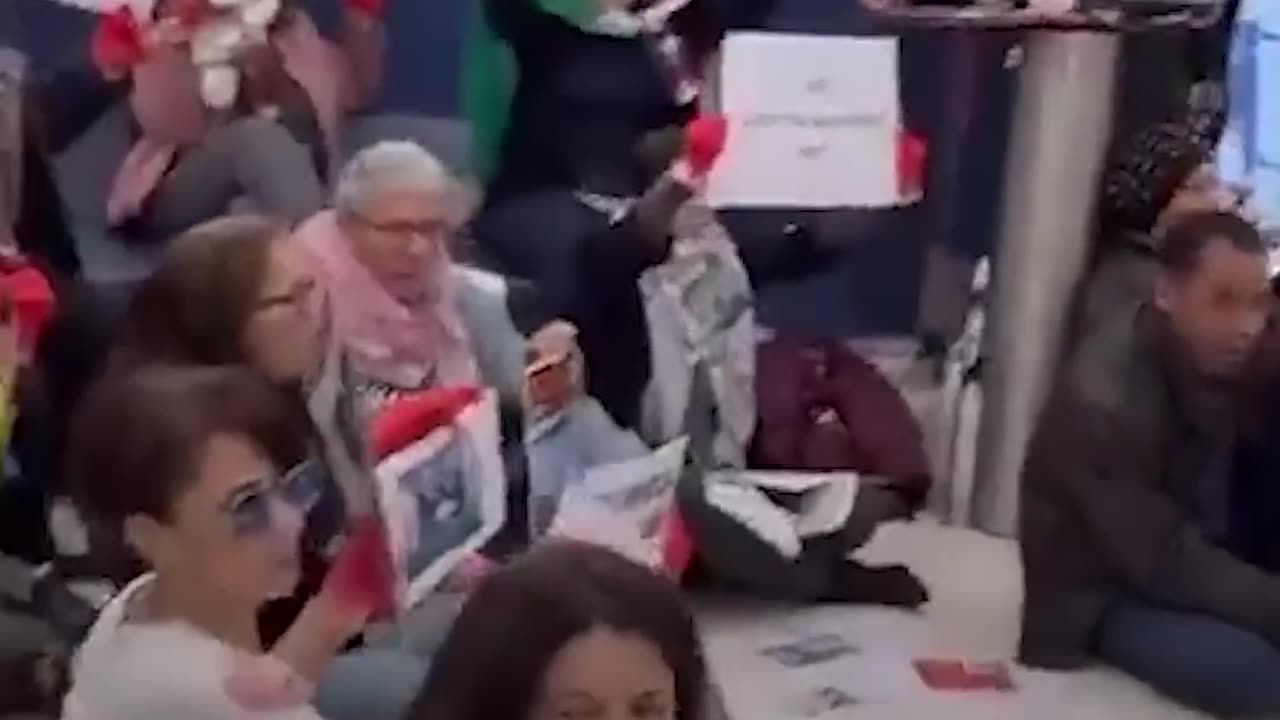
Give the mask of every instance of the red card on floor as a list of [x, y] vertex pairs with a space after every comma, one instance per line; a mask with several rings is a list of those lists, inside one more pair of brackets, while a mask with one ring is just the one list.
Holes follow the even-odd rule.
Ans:
[[934, 659], [918, 659], [912, 663], [924, 683], [932, 690], [943, 692], [994, 691], [1003, 692], [1012, 692], [1015, 688], [1009, 669], [1006, 664], [998, 662], [976, 662], [960, 660]]

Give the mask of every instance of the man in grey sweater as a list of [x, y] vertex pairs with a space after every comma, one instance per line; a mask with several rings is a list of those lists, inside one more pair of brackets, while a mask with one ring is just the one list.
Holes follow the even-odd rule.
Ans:
[[1021, 655], [1028, 665], [1066, 670], [1101, 658], [1170, 696], [1224, 718], [1280, 713], [1280, 578], [1236, 556], [1236, 525], [1232, 505], [1233, 467], [1241, 382], [1272, 308], [1263, 243], [1255, 227], [1231, 213], [1203, 212], [1187, 216], [1168, 232], [1160, 249], [1160, 270], [1152, 298], [1129, 308], [1118, 308], [1076, 347], [1041, 418], [1024, 470], [1020, 537], [1026, 584]]

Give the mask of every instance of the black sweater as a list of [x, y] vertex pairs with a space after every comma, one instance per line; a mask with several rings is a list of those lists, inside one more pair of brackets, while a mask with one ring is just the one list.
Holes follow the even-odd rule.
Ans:
[[[670, 83], [645, 38], [592, 34], [538, 8], [535, 0], [486, 0], [486, 12], [495, 31], [512, 45], [520, 72], [494, 181], [489, 189], [490, 199], [498, 203], [506, 193], [550, 186], [580, 188], [613, 195], [636, 195], [653, 180], [637, 157], [637, 144], [648, 132], [687, 122], [696, 110], [691, 104], [677, 105]], [[696, 67], [718, 44], [726, 29], [758, 26], [773, 6], [775, 0], [694, 0], [671, 17], [669, 28], [682, 39], [690, 67]]]

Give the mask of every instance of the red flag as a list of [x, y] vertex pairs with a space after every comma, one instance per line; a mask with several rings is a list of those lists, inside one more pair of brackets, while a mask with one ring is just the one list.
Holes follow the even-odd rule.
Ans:
[[370, 446], [374, 461], [379, 462], [426, 436], [433, 430], [451, 423], [461, 411], [479, 399], [480, 388], [469, 387], [436, 388], [405, 395], [387, 404], [371, 421], [369, 429]]

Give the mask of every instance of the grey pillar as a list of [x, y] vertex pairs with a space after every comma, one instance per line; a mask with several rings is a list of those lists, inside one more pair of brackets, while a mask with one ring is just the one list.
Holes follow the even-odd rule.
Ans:
[[1012, 142], [1007, 163], [1001, 231], [995, 264], [989, 362], [984, 376], [985, 394], [972, 503], [975, 525], [988, 532], [1008, 536], [1016, 533], [1020, 472], [1028, 442], [1061, 351], [1061, 341], [1073, 291], [1085, 265], [1097, 188], [1110, 131], [1113, 86], [1117, 70], [1120, 36], [1112, 31], [1036, 29], [1027, 34], [1025, 63], [1020, 76]]

